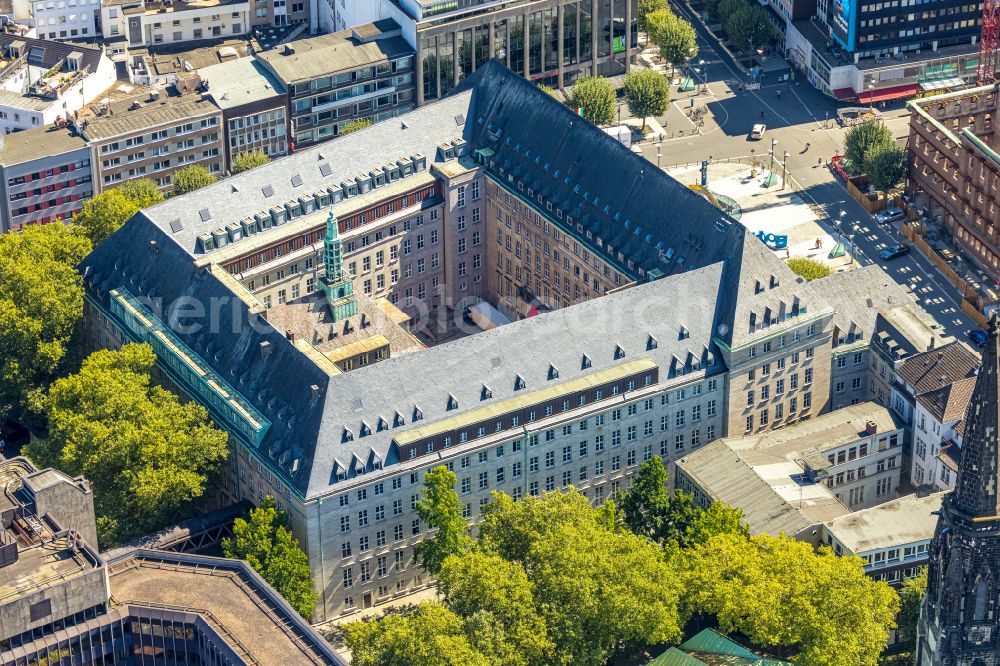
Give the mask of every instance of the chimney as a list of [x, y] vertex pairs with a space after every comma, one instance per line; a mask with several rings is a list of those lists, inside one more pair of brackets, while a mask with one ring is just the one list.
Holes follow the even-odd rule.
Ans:
[[930, 339], [930, 343], [928, 349], [929, 350], [933, 350], [935, 347], [936, 338], [932, 335]]
[[866, 428], [865, 432], [869, 435], [873, 435], [877, 433], [878, 429], [877, 425], [874, 421], [870, 420], [866, 422]]
[[292, 330], [290, 329], [286, 329], [285, 335], [287, 340], [293, 342], [294, 340], [294, 334]]
[[260, 343], [261, 359], [267, 359], [271, 352], [271, 345], [269, 341], [264, 341]]

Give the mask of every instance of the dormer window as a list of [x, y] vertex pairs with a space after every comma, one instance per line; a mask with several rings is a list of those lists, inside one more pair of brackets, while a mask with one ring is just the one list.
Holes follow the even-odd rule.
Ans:
[[481, 400], [486, 400], [493, 397], [491, 389], [484, 384], [481, 389]]
[[371, 429], [366, 422], [362, 422], [360, 430], [360, 436], [363, 437], [367, 436], [371, 434]]
[[399, 427], [405, 424], [404, 419], [401, 414], [397, 411], [395, 415], [393, 423], [393, 427]]
[[352, 431], [346, 428], [345, 427], [342, 432], [342, 442], [346, 442], [353, 441], [354, 437]]
[[453, 395], [449, 394], [446, 410], [450, 411], [458, 408], [458, 401]]
[[646, 348], [648, 350], [657, 349], [658, 344], [655, 338], [648, 336]]
[[620, 346], [616, 345], [614, 353], [614, 359], [620, 359], [624, 357], [625, 356], [625, 352], [624, 351]]
[[590, 358], [585, 354], [582, 357], [581, 369], [586, 369], [592, 367], [592, 363]]
[[412, 420], [414, 421], [418, 421], [423, 419], [423, 414], [419, 407], [415, 406], [413, 411], [413, 415]]
[[547, 375], [548, 380], [552, 380], [559, 377], [559, 373], [558, 369], [554, 366], [550, 364]]
[[524, 389], [526, 386], [524, 379], [519, 375], [517, 375], [515, 381], [514, 386], [514, 390], [516, 391]]

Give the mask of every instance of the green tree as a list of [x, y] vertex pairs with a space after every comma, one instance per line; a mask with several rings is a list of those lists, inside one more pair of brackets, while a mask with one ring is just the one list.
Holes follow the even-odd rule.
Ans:
[[874, 149], [879, 147], [886, 148], [894, 144], [892, 134], [888, 127], [876, 120], [868, 120], [850, 128], [847, 132], [845, 138], [845, 157], [856, 170], [863, 172], [865, 168], [865, 156]]
[[806, 257], [796, 257], [788, 259], [787, 264], [789, 268], [793, 272], [809, 281], [825, 277], [831, 274], [831, 270], [828, 265], [818, 260]]
[[173, 177], [173, 188], [172, 193], [175, 195], [181, 195], [207, 186], [216, 182], [216, 177], [206, 168], [198, 164], [193, 164], [176, 171]]
[[232, 537], [223, 539], [222, 546], [224, 557], [244, 560], [284, 597], [295, 610], [307, 620], [311, 618], [320, 596], [312, 586], [308, 558], [287, 526], [287, 515], [276, 509], [274, 497], [266, 496], [261, 506], [251, 510], [248, 519], [238, 518], [234, 521]]
[[551, 87], [545, 84], [538, 84], [538, 88], [550, 96], [558, 101], [562, 101], [558, 92], [558, 91]]
[[667, 487], [668, 475], [661, 458], [655, 456], [648, 461], [642, 464], [631, 486], [624, 494], [619, 504], [624, 515], [624, 523], [633, 533], [650, 537], [656, 541], [664, 537], [666, 517], [671, 503], [670, 493]]
[[649, 40], [656, 45], [662, 58], [670, 63], [672, 67], [681, 66], [697, 55], [698, 49], [696, 34], [692, 25], [686, 20], [667, 10], [661, 10], [648, 15], [649, 33]]
[[194, 401], [183, 402], [162, 387], [152, 385], [149, 372], [155, 362], [155, 354], [148, 345], [127, 344], [119, 351], [101, 350], [85, 359], [79, 372], [53, 382], [46, 393], [38, 392], [31, 396], [31, 408], [48, 419], [48, 436], [28, 445], [27, 454], [39, 464], [56, 467], [72, 475], [84, 474], [93, 485], [101, 548], [107, 548], [149, 532], [190, 514], [196, 502], [206, 495], [217, 480], [227, 453], [227, 434], [213, 426], [206, 410]]
[[886, 194], [898, 187], [905, 177], [907, 169], [905, 151], [893, 142], [889, 145], [879, 145], [873, 146], [866, 151], [864, 158], [864, 170], [871, 184], [876, 190]]
[[638, 0], [637, 11], [637, 24], [639, 32], [649, 32], [647, 20], [650, 14], [661, 11], [668, 10], [668, 5], [666, 0]]
[[921, 607], [926, 592], [928, 575], [926, 567], [922, 567], [918, 575], [905, 581], [899, 591], [901, 606], [898, 621], [899, 626], [898, 635], [898, 642], [913, 652], [916, 648], [917, 630]]
[[493, 666], [489, 659], [472, 647], [464, 633], [463, 619], [439, 603], [423, 603], [418, 606], [415, 611], [405, 616], [392, 614], [378, 620], [352, 623], [346, 626], [345, 644], [350, 648], [353, 666]]
[[371, 118], [360, 118], [359, 119], [353, 120], [345, 124], [340, 131], [339, 136], [343, 136], [360, 130], [370, 126], [374, 123]]
[[80, 212], [74, 216], [73, 223], [85, 229], [91, 241], [95, 246], [116, 231], [141, 208], [136, 202], [117, 189], [113, 189], [96, 195], [85, 202]]
[[694, 521], [689, 524], [685, 532], [684, 541], [685, 546], [689, 548], [703, 545], [716, 536], [724, 534], [730, 534], [749, 538], [749, 530], [744, 521], [744, 515], [741, 509], [729, 506], [717, 501], [713, 501], [708, 508], [700, 511]]
[[494, 494], [494, 501], [486, 507], [480, 529], [479, 550], [521, 565], [534, 587], [534, 605], [544, 619], [554, 648], [549, 665], [600, 666], [617, 654], [633, 654], [647, 645], [680, 639], [681, 634], [678, 609], [680, 584], [671, 567], [664, 560], [661, 549], [644, 537], [609, 528], [581, 493], [571, 488], [567, 492], [549, 493], [540, 498], [529, 497], [517, 502], [502, 493]]
[[164, 201], [164, 197], [158, 186], [150, 178], [136, 178], [127, 181], [115, 189], [137, 205], [140, 210]]
[[86, 231], [74, 225], [67, 227], [59, 222], [46, 225], [29, 225], [20, 232], [0, 235], [0, 420], [9, 415], [20, 418], [29, 392], [47, 385], [60, 369], [66, 358], [70, 339], [83, 312], [83, 292], [82, 279], [75, 267], [92, 249]]
[[233, 159], [231, 167], [232, 174], [237, 174], [266, 164], [271, 161], [270, 157], [262, 151], [258, 150], [253, 150], [242, 153]]
[[[723, 0], [719, 6], [719, 12], [723, 14], [722, 23], [727, 35], [739, 51], [748, 48], [748, 52], [765, 44], [774, 35], [774, 29], [769, 20], [766, 10], [756, 4], [750, 4], [741, 0]], [[734, 2], [740, 2], [741, 6], [734, 9]]]
[[472, 543], [467, 534], [469, 526], [462, 514], [462, 505], [454, 488], [457, 476], [446, 467], [440, 465], [426, 473], [424, 483], [424, 496], [417, 503], [416, 509], [419, 517], [431, 529], [436, 531], [432, 537], [426, 538], [415, 547], [415, 552], [423, 567], [432, 574], [437, 574], [445, 557], [462, 552]]
[[611, 82], [602, 77], [583, 77], [576, 82], [571, 90], [570, 101], [574, 107], [581, 109], [580, 113], [584, 118], [597, 125], [605, 125], [614, 121], [617, 104], [617, 99], [615, 89]]
[[646, 117], [663, 115], [666, 111], [669, 101], [669, 86], [665, 77], [650, 69], [634, 69], [625, 76], [624, 86], [625, 96], [631, 113], [635, 116], [644, 118], [642, 130], [646, 128]]
[[545, 620], [538, 614], [534, 601], [534, 587], [523, 568], [517, 563], [508, 562], [498, 555], [473, 551], [445, 559], [437, 579], [438, 590], [448, 608], [466, 620], [466, 634], [473, 646], [489, 658], [492, 664], [507, 666], [539, 666], [548, 663], [553, 645], [548, 638]]
[[863, 561], [856, 557], [837, 557], [826, 547], [815, 551], [811, 545], [785, 536], [773, 537], [764, 535], [747, 538], [737, 534], [723, 534], [671, 561], [678, 563], [686, 583], [685, 605], [688, 610], [714, 616], [723, 633], [740, 632], [757, 645], [794, 653], [793, 663], [814, 666], [875, 666], [884, 648], [899, 605], [898, 595], [884, 581], [875, 581], [865, 575]]

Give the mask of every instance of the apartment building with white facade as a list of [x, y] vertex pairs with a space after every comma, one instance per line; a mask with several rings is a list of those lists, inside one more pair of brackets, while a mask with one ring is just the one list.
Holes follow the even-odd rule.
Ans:
[[37, 37], [41, 39], [60, 40], [90, 40], [100, 35], [101, 0], [33, 0], [32, 5], [32, 13]]
[[110, 42], [124, 42], [128, 48], [148, 47], [160, 45], [173, 45], [195, 41], [238, 37], [249, 33], [251, 10], [248, 0], [195, 0], [188, 2], [181, 0], [110, 0], [101, 7], [102, 38]]

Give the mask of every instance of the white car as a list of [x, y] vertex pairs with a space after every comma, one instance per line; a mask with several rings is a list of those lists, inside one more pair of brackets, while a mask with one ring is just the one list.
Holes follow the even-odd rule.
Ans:
[[754, 140], [758, 140], [762, 139], [765, 133], [766, 129], [766, 125], [762, 123], [758, 123], [753, 125], [750, 134], [750, 139]]

